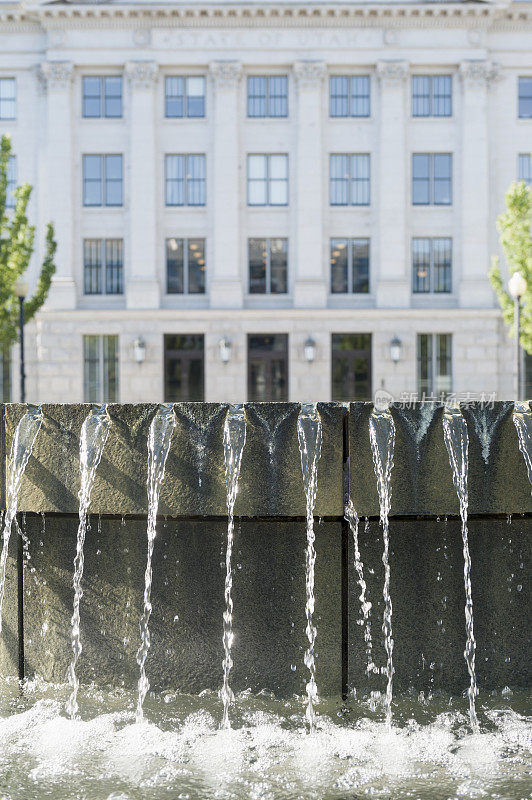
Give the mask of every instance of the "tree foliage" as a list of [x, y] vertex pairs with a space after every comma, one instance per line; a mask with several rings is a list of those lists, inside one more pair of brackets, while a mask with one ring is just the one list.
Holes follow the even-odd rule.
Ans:
[[[27, 270], [34, 249], [35, 227], [28, 222], [27, 209], [32, 190], [29, 184], [22, 184], [15, 189], [15, 197], [14, 208], [8, 210], [8, 166], [11, 153], [11, 137], [3, 135], [0, 141], [0, 345], [9, 346], [18, 339], [19, 300], [15, 292], [15, 283]], [[53, 225], [49, 223], [46, 229], [45, 254], [35, 292], [24, 304], [25, 318], [28, 322], [43, 305], [48, 294], [55, 269], [54, 256], [57, 247], [54, 237]]]
[[[524, 181], [512, 183], [505, 196], [506, 210], [498, 217], [497, 226], [500, 236], [500, 240], [510, 274], [518, 271], [522, 273], [527, 283], [527, 289], [521, 300], [520, 343], [528, 353], [532, 355], [532, 237], [531, 233], [532, 213], [532, 191]], [[510, 335], [515, 336], [514, 303], [506, 288], [501, 275], [498, 260], [495, 256], [488, 276], [497, 295], [502, 311], [504, 320], [510, 331]]]

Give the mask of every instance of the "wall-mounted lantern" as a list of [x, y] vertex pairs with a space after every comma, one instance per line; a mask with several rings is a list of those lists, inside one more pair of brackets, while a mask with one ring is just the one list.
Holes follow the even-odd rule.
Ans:
[[398, 363], [401, 357], [402, 351], [402, 343], [400, 339], [396, 336], [390, 341], [390, 357], [393, 363]]
[[143, 338], [140, 336], [134, 340], [133, 347], [134, 359], [136, 363], [140, 365], [144, 362], [146, 354], [146, 344]]
[[316, 344], [313, 338], [310, 335], [306, 340], [304, 344], [304, 355], [307, 362], [311, 363], [315, 360], [316, 350]]
[[224, 363], [229, 362], [231, 355], [231, 348], [232, 344], [229, 338], [224, 336], [219, 341], [219, 346], [220, 360]]

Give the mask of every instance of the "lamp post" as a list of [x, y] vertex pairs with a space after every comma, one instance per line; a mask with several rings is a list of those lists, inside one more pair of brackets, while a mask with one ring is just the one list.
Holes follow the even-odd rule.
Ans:
[[16, 282], [14, 288], [19, 301], [19, 317], [20, 339], [20, 402], [25, 404], [25, 368], [24, 345], [24, 326], [25, 322], [24, 317], [24, 302], [29, 290], [28, 283], [21, 277], [19, 277]]
[[515, 367], [516, 389], [516, 400], [520, 400], [521, 390], [521, 366], [520, 335], [520, 299], [527, 289], [527, 283], [525, 278], [521, 272], [515, 271], [509, 280], [508, 285], [509, 292], [514, 301], [515, 339]]

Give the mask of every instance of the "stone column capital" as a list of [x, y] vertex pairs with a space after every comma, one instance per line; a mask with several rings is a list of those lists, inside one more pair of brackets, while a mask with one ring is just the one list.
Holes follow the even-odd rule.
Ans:
[[142, 61], [130, 61], [125, 64], [125, 72], [129, 80], [131, 86], [138, 89], [150, 89], [156, 82], [158, 78], [159, 67], [157, 63], [153, 61]]
[[226, 61], [214, 61], [209, 64], [209, 72], [216, 87], [223, 89], [232, 89], [238, 86], [243, 76], [243, 68], [241, 62], [228, 60]]
[[321, 61], [306, 60], [293, 63], [293, 71], [296, 79], [299, 86], [305, 88], [313, 88], [321, 85], [327, 73], [327, 68], [325, 63]]
[[497, 79], [500, 74], [500, 70], [499, 65], [493, 62], [484, 60], [467, 60], [460, 63], [458, 73], [465, 88], [480, 88], [485, 87], [491, 82]]
[[406, 81], [410, 73], [410, 67], [409, 62], [402, 60], [383, 60], [376, 63], [376, 73], [381, 85], [388, 86], [397, 86]]
[[41, 63], [38, 69], [38, 75], [43, 91], [49, 89], [53, 90], [62, 89], [68, 89], [72, 82], [74, 70], [74, 64], [69, 61], [47, 61]]

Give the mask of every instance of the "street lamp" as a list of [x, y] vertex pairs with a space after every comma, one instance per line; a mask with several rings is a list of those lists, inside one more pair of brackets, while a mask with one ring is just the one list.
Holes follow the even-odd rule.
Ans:
[[516, 396], [516, 400], [520, 400], [521, 388], [521, 370], [520, 333], [520, 299], [527, 289], [527, 283], [525, 277], [520, 271], [515, 271], [508, 282], [508, 290], [514, 302], [515, 338], [516, 336], [515, 353]]
[[19, 299], [19, 316], [20, 338], [20, 402], [25, 404], [25, 369], [24, 346], [24, 302], [29, 290], [28, 283], [20, 276], [15, 283], [15, 293]]

